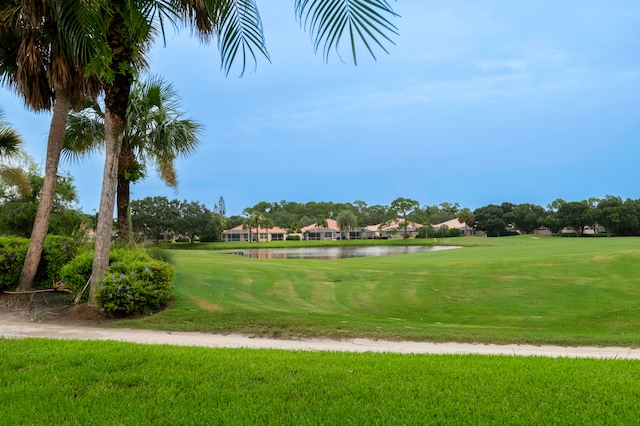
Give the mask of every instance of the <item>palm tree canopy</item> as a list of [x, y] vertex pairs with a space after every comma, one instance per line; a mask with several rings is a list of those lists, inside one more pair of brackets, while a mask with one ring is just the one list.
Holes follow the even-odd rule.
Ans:
[[[170, 186], [177, 186], [174, 166], [175, 158], [189, 155], [199, 146], [202, 127], [199, 123], [184, 117], [180, 108], [178, 94], [172, 85], [157, 77], [151, 77], [143, 82], [135, 82], [132, 88], [129, 105], [127, 111], [122, 147], [133, 152], [138, 164], [155, 163], [162, 179]], [[104, 112], [99, 102], [88, 101], [80, 111], [70, 114], [65, 137], [64, 156], [69, 159], [77, 160], [87, 154], [101, 150], [104, 145]]]
[[[154, 2], [158, 3], [155, 10], [158, 17], [164, 17], [174, 22], [179, 20], [192, 27], [205, 43], [216, 38], [221, 57], [221, 68], [227, 76], [235, 62], [241, 61], [241, 77], [250, 62], [257, 63], [257, 55], [270, 59], [266, 46], [260, 14], [255, 0], [167, 0]], [[399, 34], [391, 20], [398, 16], [386, 0], [294, 0], [294, 13], [303, 28], [309, 31], [313, 40], [314, 51], [322, 50], [324, 60], [328, 61], [331, 51], [335, 51], [339, 54], [340, 41], [347, 38], [354, 64], [357, 64], [357, 44], [362, 44], [375, 60], [375, 46], [386, 52], [385, 43], [394, 44], [390, 36]], [[163, 33], [165, 28], [160, 24], [160, 28]], [[149, 13], [149, 18], [156, 15]]]
[[22, 156], [22, 151], [21, 146], [23, 141], [20, 135], [14, 130], [4, 123], [3, 119], [4, 115], [3, 111], [0, 107], [0, 160], [5, 159], [14, 159]]
[[357, 219], [355, 215], [352, 211], [348, 210], [342, 210], [335, 219], [341, 231], [348, 231], [355, 228], [357, 224]]
[[314, 40], [314, 46], [315, 52], [322, 48], [324, 60], [327, 61], [331, 51], [335, 50], [338, 54], [340, 40], [347, 36], [350, 42], [351, 52], [354, 64], [357, 64], [356, 44], [358, 39], [363, 44], [374, 59], [376, 58], [373, 48], [375, 44], [385, 52], [384, 41], [394, 44], [388, 34], [398, 35], [397, 29], [389, 20], [397, 15], [386, 0], [295, 0], [295, 7], [296, 15], [305, 28], [309, 30]]
[[0, 4], [0, 81], [16, 90], [23, 98], [27, 106], [35, 110], [51, 109], [56, 97], [56, 90], [62, 88], [69, 91], [72, 105], [79, 105], [86, 96], [95, 96], [102, 87], [93, 74], [89, 75], [87, 69], [99, 67], [98, 63], [106, 57], [106, 47], [99, 32], [102, 25], [102, 16], [99, 11], [103, 0], [51, 0], [46, 2], [35, 0], [7, 0]]

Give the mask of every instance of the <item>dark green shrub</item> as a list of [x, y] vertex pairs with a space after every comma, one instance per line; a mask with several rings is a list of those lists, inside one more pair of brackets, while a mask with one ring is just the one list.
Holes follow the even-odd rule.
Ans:
[[[106, 316], [121, 316], [140, 313], [150, 313], [162, 309], [170, 298], [171, 286], [175, 271], [171, 264], [163, 260], [155, 259], [143, 250], [116, 249], [111, 251], [109, 258], [109, 266], [96, 291], [96, 303], [102, 308]], [[87, 252], [79, 255], [62, 269], [62, 280], [67, 288], [71, 289], [74, 295], [80, 292], [89, 280], [92, 270], [93, 252]], [[83, 301], [87, 300], [88, 292], [84, 292]], [[158, 249], [157, 253], [164, 252]]]
[[13, 237], [4, 237], [0, 239], [0, 290], [15, 290], [17, 285], [28, 247], [29, 240], [25, 238]]
[[447, 233], [447, 237], [457, 237], [461, 236], [461, 232], [460, 229], [456, 228], [450, 228]]
[[[59, 280], [61, 276], [61, 270], [65, 264], [71, 261], [77, 253], [78, 245], [72, 238], [50, 235], [46, 237], [41, 258], [34, 281], [34, 287], [50, 288], [54, 282]], [[0, 290], [15, 290], [29, 245], [29, 239], [17, 237], [5, 237], [0, 239]]]
[[300, 235], [287, 235], [286, 240], [291, 241], [300, 241]]
[[150, 314], [163, 308], [171, 298], [171, 283], [175, 275], [175, 269], [169, 263], [151, 258], [148, 254], [142, 251], [131, 251], [119, 250], [114, 254], [114, 258], [100, 282], [96, 291], [96, 301], [107, 317], [122, 316], [136, 314]]
[[76, 242], [73, 238], [60, 236], [48, 235], [46, 238], [41, 259], [39, 264], [37, 273], [33, 285], [46, 288], [49, 287], [56, 281], [60, 280], [62, 267], [74, 259], [78, 251], [78, 246]]
[[152, 258], [158, 260], [163, 261], [167, 263], [174, 264], [174, 259], [173, 255], [170, 251], [161, 249], [157, 247], [148, 247], [144, 249]]
[[[60, 280], [64, 283], [65, 287], [72, 291], [73, 298], [83, 289], [91, 275], [93, 260], [93, 251], [89, 252], [84, 252], [75, 257], [72, 261], [63, 266], [60, 272]], [[88, 291], [83, 296], [83, 301], [87, 301]]]

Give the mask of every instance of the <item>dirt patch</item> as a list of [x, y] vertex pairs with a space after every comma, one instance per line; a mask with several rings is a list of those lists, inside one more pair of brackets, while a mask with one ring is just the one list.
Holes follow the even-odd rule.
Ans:
[[200, 307], [205, 310], [211, 312], [219, 312], [223, 311], [223, 309], [220, 305], [216, 304], [214, 304], [203, 301], [191, 296], [187, 296], [188, 299], [195, 303]]
[[89, 307], [86, 303], [76, 305], [67, 293], [59, 292], [43, 292], [41, 293], [15, 294], [0, 293], [0, 319], [5, 320], [39, 322], [80, 322], [89, 325], [102, 323], [106, 320], [100, 311], [96, 308]]

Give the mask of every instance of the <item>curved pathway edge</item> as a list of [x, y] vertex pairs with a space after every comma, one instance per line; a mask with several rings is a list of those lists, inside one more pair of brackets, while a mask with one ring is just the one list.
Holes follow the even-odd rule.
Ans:
[[114, 329], [45, 323], [0, 322], [0, 336], [7, 338], [42, 338], [88, 340], [104, 340], [148, 344], [156, 344], [218, 348], [237, 348], [324, 351], [367, 352], [387, 352], [407, 354], [470, 354], [493, 355], [623, 359], [640, 359], [640, 349], [619, 347], [577, 347], [541, 346], [514, 344], [505, 345], [460, 343], [438, 343], [403, 341], [399, 342], [371, 340], [362, 338], [337, 340], [318, 338], [310, 338], [291, 340], [255, 337], [237, 334], [212, 334], [192, 332], [177, 332], [133, 329]]

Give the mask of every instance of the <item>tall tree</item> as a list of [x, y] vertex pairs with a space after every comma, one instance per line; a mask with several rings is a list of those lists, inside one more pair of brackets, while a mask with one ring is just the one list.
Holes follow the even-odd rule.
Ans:
[[[133, 82], [122, 140], [122, 145], [118, 161], [117, 190], [116, 195], [118, 240], [131, 244], [130, 216], [130, 185], [144, 178], [149, 163], [155, 164], [160, 177], [168, 186], [175, 187], [178, 183], [175, 168], [175, 159], [180, 156], [184, 157], [193, 152], [198, 145], [202, 127], [193, 120], [184, 118], [180, 109], [178, 95], [172, 85], [155, 76], [142, 81]], [[84, 109], [70, 115], [65, 136], [65, 152], [72, 156], [84, 155], [102, 149], [104, 145], [104, 113], [99, 102], [89, 102]]]
[[350, 210], [343, 210], [336, 216], [336, 221], [341, 232], [344, 232], [347, 240], [351, 239], [350, 238], [350, 231], [354, 229], [357, 225], [357, 218], [355, 214]]
[[214, 203], [213, 212], [217, 214], [222, 218], [226, 218], [226, 205], [223, 196], [220, 196], [219, 200], [215, 205]]
[[490, 236], [496, 236], [498, 237], [507, 233], [507, 227], [509, 223], [509, 219], [502, 206], [500, 206], [491, 204], [477, 209], [473, 212], [475, 216], [477, 229], [484, 231]]
[[89, 0], [80, 2], [72, 0], [8, 0], [0, 3], [0, 81], [12, 88], [22, 97], [27, 107], [36, 111], [53, 110], [47, 145], [44, 183], [28, 250], [18, 284], [19, 291], [29, 289], [32, 285], [41, 256], [49, 224], [55, 191], [56, 179], [67, 116], [71, 107], [80, 104], [88, 96], [95, 96], [102, 87], [97, 79], [86, 74], [90, 62], [96, 63], [105, 56], [99, 31], [101, 19], [97, 1]]
[[[457, 214], [457, 218], [459, 222], [464, 223], [467, 227], [471, 228], [474, 226], [475, 222], [475, 215], [470, 209], [465, 207], [460, 210]], [[465, 234], [469, 235], [469, 231], [465, 231]]]
[[[242, 63], [241, 76], [250, 58], [256, 60], [256, 53], [268, 57], [262, 30], [262, 24], [255, 0], [173, 0], [140, 2], [121, 0], [110, 0], [106, 31], [106, 40], [111, 49], [110, 63], [111, 78], [105, 88], [105, 133], [106, 155], [96, 236], [96, 241], [89, 300], [93, 303], [96, 284], [108, 265], [111, 216], [113, 209], [118, 156], [120, 149], [130, 88], [142, 52], [152, 33], [162, 29], [162, 18], [179, 20], [194, 29], [206, 40], [216, 38], [222, 58], [222, 68], [227, 74], [238, 57]], [[395, 14], [386, 0], [326, 0], [320, 1], [294, 0], [294, 9], [298, 18], [311, 32], [315, 41], [314, 48], [323, 50], [325, 59], [333, 49], [337, 50], [342, 37], [349, 37], [353, 59], [356, 64], [356, 40], [361, 40], [369, 53], [375, 57], [373, 47], [377, 45], [384, 50], [384, 41], [390, 41], [389, 34], [398, 33], [390, 20]]]
[[586, 200], [578, 202], [568, 202], [561, 205], [558, 209], [557, 214], [558, 220], [561, 226], [573, 228], [573, 229], [578, 237], [582, 235], [585, 227], [593, 223], [593, 217], [590, 205]]
[[529, 234], [535, 231], [539, 226], [543, 224], [545, 217], [545, 210], [540, 206], [529, 203], [523, 203], [515, 206], [513, 210], [513, 222], [517, 229], [518, 229], [525, 234]]
[[619, 233], [621, 222], [621, 213], [623, 202], [621, 198], [616, 196], [607, 195], [606, 197], [598, 202], [596, 214], [597, 220], [606, 229], [607, 237], [610, 237], [614, 233]]
[[407, 239], [408, 235], [407, 233], [407, 229], [409, 225], [409, 221], [408, 216], [416, 210], [419, 209], [419, 202], [415, 200], [407, 198], [400, 197], [392, 201], [390, 208], [391, 212], [396, 216], [401, 218], [399, 226], [403, 229], [403, 239]]

